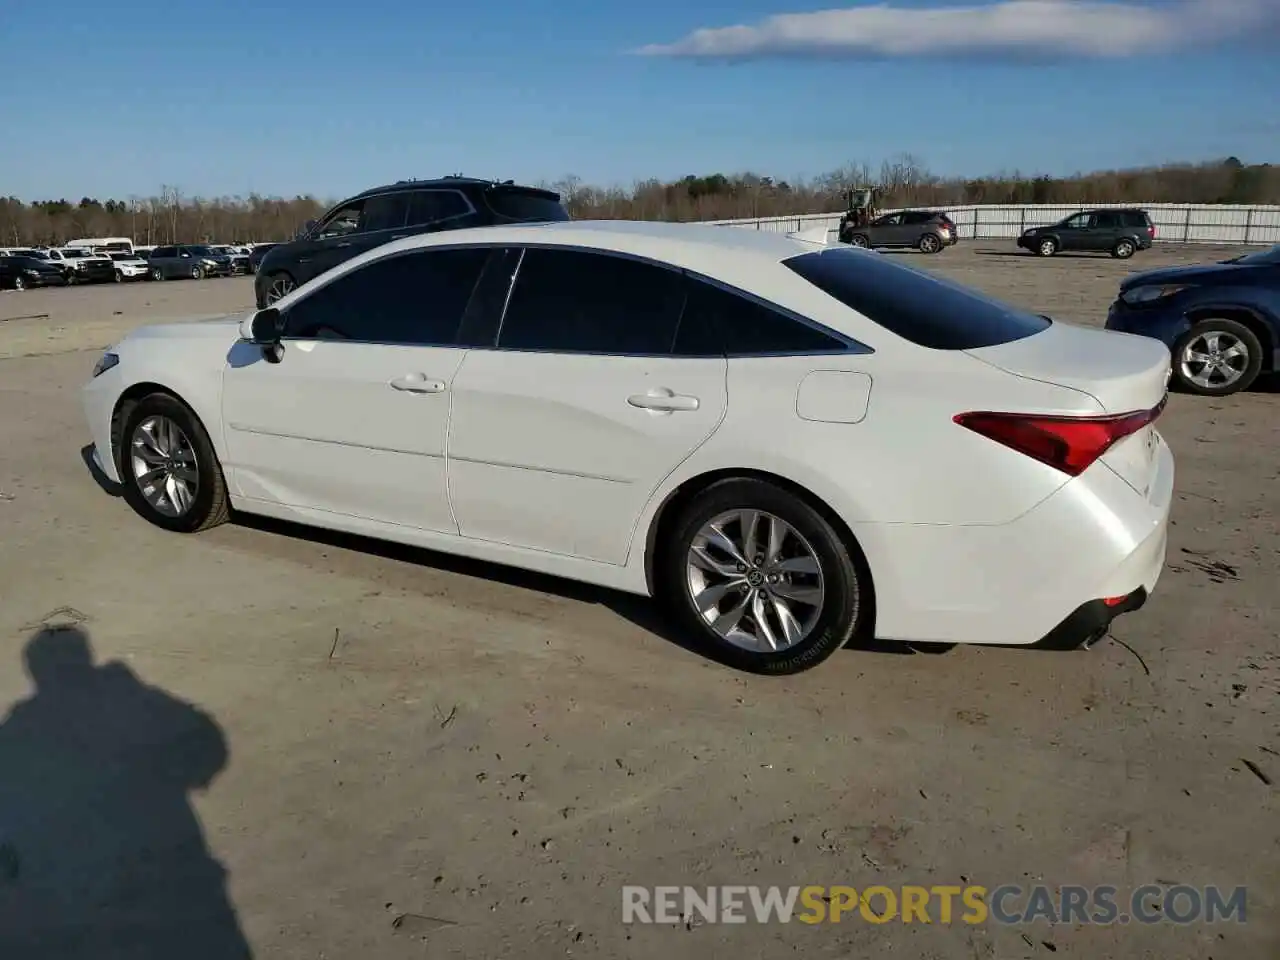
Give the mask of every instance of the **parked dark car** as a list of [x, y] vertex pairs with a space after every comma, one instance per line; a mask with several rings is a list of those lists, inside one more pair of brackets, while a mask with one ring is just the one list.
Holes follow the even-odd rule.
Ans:
[[255, 287], [258, 308], [264, 307], [329, 269], [379, 245], [415, 234], [501, 223], [564, 221], [570, 218], [557, 193], [507, 182], [455, 176], [432, 180], [410, 180], [368, 190], [335, 206], [314, 224], [309, 224], [296, 240], [281, 244], [268, 251], [257, 267]]
[[215, 255], [226, 256], [229, 260], [232, 275], [241, 275], [250, 272], [249, 254], [239, 252], [236, 248], [225, 245], [217, 245], [209, 248]]
[[272, 242], [270, 243], [263, 243], [253, 246], [249, 255], [249, 272], [256, 274], [263, 259], [271, 249], [273, 249], [280, 244]]
[[1062, 252], [1109, 252], [1114, 258], [1127, 259], [1140, 250], [1152, 248], [1156, 233], [1153, 221], [1145, 210], [1131, 208], [1082, 211], [1051, 225], [1027, 229], [1017, 240], [1017, 246], [1046, 257]]
[[1182, 390], [1200, 395], [1225, 396], [1248, 388], [1260, 373], [1280, 371], [1280, 245], [1218, 263], [1160, 269], [1133, 274], [1121, 283], [1119, 295], [1109, 310], [1106, 329], [1154, 337], [1169, 346], [1172, 356], [1172, 382]]
[[914, 248], [926, 253], [936, 253], [958, 242], [958, 231], [954, 223], [945, 212], [935, 211], [910, 210], [883, 215], [860, 227], [847, 225], [839, 238], [841, 242], [868, 248]]
[[156, 247], [149, 255], [148, 262], [151, 278], [156, 281], [178, 278], [200, 279], [215, 276], [229, 276], [231, 272], [231, 261], [228, 256], [215, 253], [210, 247], [204, 245], [186, 244]]
[[33, 256], [0, 256], [0, 289], [10, 289], [21, 290], [31, 288], [51, 286], [64, 286], [67, 282], [61, 268], [47, 259]]

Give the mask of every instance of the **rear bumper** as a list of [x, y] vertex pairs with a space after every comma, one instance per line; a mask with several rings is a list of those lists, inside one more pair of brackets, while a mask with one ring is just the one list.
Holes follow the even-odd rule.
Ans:
[[[1162, 438], [1150, 487], [1145, 497], [1101, 461], [1014, 521], [1000, 525], [850, 524], [871, 566], [876, 595], [878, 637], [907, 642], [1030, 646], [1042, 644], [1068, 621], [1076, 634], [1096, 616], [1092, 602], [1154, 591], [1166, 561], [1169, 511], [1173, 500], [1174, 460]], [[1120, 604], [1109, 615], [1137, 608]]]
[[1125, 613], [1136, 611], [1144, 605], [1149, 595], [1145, 588], [1140, 587], [1117, 603], [1109, 603], [1101, 598], [1084, 603], [1070, 614], [1048, 634], [1030, 646], [1038, 649], [1057, 650], [1071, 650], [1091, 646], [1105, 635], [1114, 619]]

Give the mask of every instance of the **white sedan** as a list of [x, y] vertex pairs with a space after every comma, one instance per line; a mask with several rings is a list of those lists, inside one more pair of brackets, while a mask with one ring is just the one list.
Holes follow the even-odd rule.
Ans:
[[791, 236], [712, 226], [581, 221], [477, 228], [405, 238], [365, 252], [250, 316], [139, 328], [101, 357], [83, 394], [98, 466], [144, 518], [169, 531], [202, 531], [240, 510], [521, 567], [661, 599], [682, 626], [723, 661], [753, 672], [786, 673], [811, 668], [853, 638], [876, 636], [912, 643], [1084, 646], [1103, 635], [1114, 616], [1141, 607], [1163, 568], [1174, 472], [1172, 454], [1153, 425], [1165, 402], [1170, 354], [1155, 340], [1069, 325], [1032, 315], [879, 255]]

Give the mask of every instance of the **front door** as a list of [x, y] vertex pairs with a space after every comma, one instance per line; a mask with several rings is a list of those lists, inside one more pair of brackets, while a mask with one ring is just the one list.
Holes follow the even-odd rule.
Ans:
[[1059, 231], [1062, 251], [1078, 251], [1090, 249], [1090, 232], [1092, 221], [1092, 215], [1087, 213], [1081, 213], [1070, 218], [1063, 223]]
[[233, 348], [224, 374], [223, 411], [229, 469], [237, 494], [247, 498], [445, 533], [457, 533], [448, 504], [445, 455], [453, 381], [467, 351], [455, 345], [458, 325], [488, 252], [479, 248], [447, 251], [416, 251], [383, 258], [321, 282], [294, 302], [284, 314], [283, 355], [279, 363], [268, 363], [259, 348], [242, 341]]
[[674, 357], [672, 351], [686, 293], [682, 273], [624, 257], [549, 248], [528, 248], [520, 262], [494, 349], [470, 349], [455, 379], [448, 460], [451, 503], [463, 536], [617, 564], [624, 563], [637, 520], [659, 483], [714, 432], [726, 408], [726, 361], [723, 356]]

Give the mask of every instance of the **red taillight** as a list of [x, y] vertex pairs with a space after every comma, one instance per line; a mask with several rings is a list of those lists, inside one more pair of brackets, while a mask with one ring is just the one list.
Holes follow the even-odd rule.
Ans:
[[1154, 239], [1156, 235], [1156, 228], [1154, 224], [1153, 224], [1148, 227], [1149, 238]]
[[1150, 410], [1102, 417], [1073, 417], [987, 412], [962, 413], [953, 418], [956, 423], [1023, 454], [1073, 476], [1081, 474], [1117, 442], [1151, 424], [1159, 415], [1166, 403], [1163, 399], [1160, 404]]

